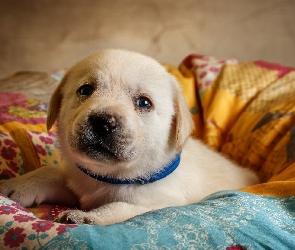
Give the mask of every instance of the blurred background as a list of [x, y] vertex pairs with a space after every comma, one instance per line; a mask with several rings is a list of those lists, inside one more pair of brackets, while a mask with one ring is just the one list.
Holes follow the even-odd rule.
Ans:
[[178, 65], [184, 57], [190, 53], [195, 53], [226, 58], [233, 57], [241, 61], [260, 59], [283, 64], [289, 66], [295, 66], [295, 0], [180, 0], [95, 0], [0, 0], [0, 78], [17, 71], [26, 70], [51, 71], [67, 67], [91, 53], [104, 48], [121, 48], [138, 51], [153, 57], [160, 61], [166, 62]]

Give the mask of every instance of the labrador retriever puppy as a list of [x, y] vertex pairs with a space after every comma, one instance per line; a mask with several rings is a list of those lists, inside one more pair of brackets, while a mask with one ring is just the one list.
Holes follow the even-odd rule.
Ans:
[[59, 167], [44, 167], [17, 178], [0, 182], [0, 192], [26, 207], [42, 203], [57, 203], [81, 208], [62, 212], [55, 220], [64, 223], [82, 223], [106, 225], [121, 222], [145, 212], [170, 206], [179, 206], [197, 202], [213, 192], [229, 189], [236, 189], [258, 183], [257, 175], [248, 170], [237, 166], [224, 157], [208, 148], [199, 141], [190, 137], [194, 126], [188, 107], [177, 80], [171, 75], [156, 61], [146, 56], [133, 52], [118, 50], [105, 50], [94, 54], [79, 62], [69, 70], [52, 96], [48, 113], [47, 126], [49, 130], [57, 119], [57, 132], [63, 161]]

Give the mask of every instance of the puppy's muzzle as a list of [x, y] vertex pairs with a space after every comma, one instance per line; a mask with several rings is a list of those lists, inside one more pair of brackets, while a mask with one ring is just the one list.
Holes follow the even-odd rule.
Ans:
[[117, 161], [124, 161], [129, 160], [136, 156], [137, 151], [134, 135], [133, 137], [134, 132], [126, 125], [126, 118], [122, 117], [115, 113], [109, 110], [107, 111], [97, 111], [89, 113], [86, 117], [75, 125], [75, 130], [70, 135], [70, 143], [72, 147], [78, 149], [82, 153], [86, 154], [90, 158], [96, 160], [105, 162], [114, 160]]

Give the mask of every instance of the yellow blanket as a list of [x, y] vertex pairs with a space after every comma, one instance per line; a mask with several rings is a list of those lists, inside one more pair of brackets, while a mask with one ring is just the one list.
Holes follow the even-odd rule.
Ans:
[[[0, 248], [16, 247], [30, 249], [59, 249], [63, 247], [74, 249], [101, 247], [111, 249], [124, 248], [128, 249], [143, 246], [174, 248], [243, 249], [293, 249], [295, 244], [294, 237], [294, 188], [295, 174], [294, 119], [295, 69], [262, 62], [239, 63], [234, 60], [220, 60], [210, 57], [191, 55], [184, 60], [178, 68], [167, 64], [167, 69], [179, 79], [196, 124], [194, 136], [202, 140], [214, 149], [221, 152], [242, 166], [250, 168], [257, 172], [264, 184], [241, 189], [246, 192], [233, 191], [221, 192], [212, 195], [203, 201], [188, 206], [168, 208], [143, 215], [126, 222], [108, 227], [77, 225], [65, 225], [51, 221], [59, 212], [68, 209], [54, 204], [48, 205], [44, 204], [27, 210], [0, 194]], [[0, 92], [0, 179], [14, 177], [44, 166], [61, 164], [54, 132], [45, 131], [47, 104], [34, 100], [33, 91], [28, 91], [28, 81], [36, 82], [36, 74], [25, 75], [21, 74], [0, 81], [0, 90], [6, 83], [9, 91], [11, 85], [24, 94]], [[52, 83], [52, 77], [42, 75], [39, 81]], [[263, 195], [253, 195], [245, 192]]]
[[[238, 63], [235, 59], [221, 60], [215, 58], [196, 55], [191, 55], [184, 59], [178, 68], [171, 65], [166, 65], [168, 71], [177, 77], [183, 88], [183, 92], [186, 98], [194, 118], [196, 128], [194, 136], [200, 139], [212, 148], [221, 152], [241, 166], [249, 168], [258, 173], [263, 184], [242, 189], [250, 193], [270, 195], [279, 197], [295, 195], [293, 187], [295, 182], [295, 69], [261, 61]], [[59, 164], [60, 160], [54, 133], [46, 131], [46, 114], [47, 106], [41, 102], [33, 100], [21, 94], [0, 92], [0, 154], [2, 159], [0, 163], [0, 178], [15, 177], [42, 166]], [[18, 86], [23, 83], [18, 82], [18, 74], [9, 78], [9, 85], [13, 83]], [[52, 79], [49, 75], [46, 79], [42, 78], [42, 81], [48, 81], [48, 77]]]
[[251, 169], [257, 173], [264, 184], [248, 187], [241, 190], [253, 193], [269, 195], [280, 197], [295, 195], [295, 139], [295, 69], [261, 61], [256, 61], [244, 63], [239, 63], [235, 60], [219, 60], [215, 58], [196, 55], [191, 55], [183, 60], [178, 69], [170, 65], [166, 65], [169, 72], [176, 76], [183, 87], [183, 91], [193, 115], [196, 126], [195, 137], [200, 139], [214, 149], [221, 152], [240, 165]]

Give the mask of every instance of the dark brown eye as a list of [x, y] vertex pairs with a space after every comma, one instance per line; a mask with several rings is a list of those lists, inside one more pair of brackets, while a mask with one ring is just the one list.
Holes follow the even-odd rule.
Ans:
[[81, 86], [80, 87], [77, 92], [79, 95], [84, 96], [90, 96], [94, 91], [94, 89], [92, 85], [88, 84], [85, 84]]
[[148, 110], [149, 109], [153, 106], [152, 105], [151, 101], [147, 98], [143, 96], [142, 96], [138, 98], [137, 98], [135, 102], [135, 103], [139, 108]]

